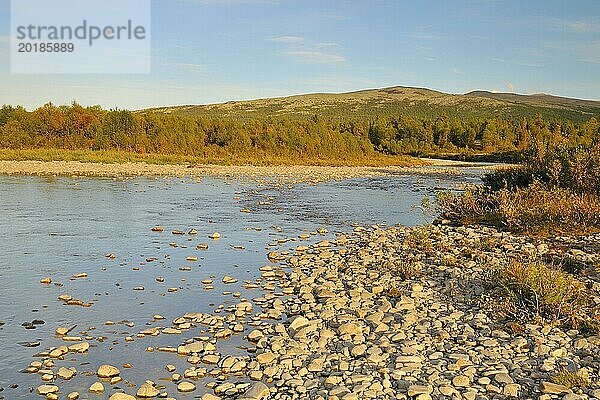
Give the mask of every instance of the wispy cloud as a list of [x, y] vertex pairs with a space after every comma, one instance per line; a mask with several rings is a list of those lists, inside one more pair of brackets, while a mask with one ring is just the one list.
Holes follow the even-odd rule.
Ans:
[[306, 40], [305, 39], [305, 38], [298, 36], [275, 36], [277, 37], [273, 37], [266, 39], [269, 41], [280, 43], [285, 43], [289, 44], [300, 43]]
[[544, 66], [544, 64], [537, 62], [524, 61], [514, 60], [510, 60], [499, 58], [493, 57], [495, 58], [491, 58], [491, 60], [497, 62], [505, 64], [509, 64], [527, 67], [534, 68], [539, 68]]
[[176, 63], [174, 65], [187, 70], [190, 71], [199, 72], [203, 72], [207, 69], [206, 68], [203, 64], [187, 63]]
[[433, 47], [427, 46], [416, 46], [415, 49], [417, 54], [418, 54], [428, 61], [435, 61], [436, 59], [435, 49]]
[[578, 60], [578, 61], [586, 63], [596, 64], [600, 64], [600, 57], [596, 59], [588, 58], [583, 58]]
[[555, 54], [559, 54], [570, 59], [580, 62], [596, 64], [600, 64], [600, 40], [591, 40], [587, 41], [575, 40], [564, 40], [560, 41], [545, 42], [542, 45], [546, 50]]
[[339, 46], [339, 44], [331, 42], [321, 42], [319, 43], [314, 43], [315, 47], [321, 48], [328, 47], [334, 47]]
[[288, 51], [283, 54], [293, 57], [301, 61], [315, 63], [341, 63], [346, 61], [346, 58], [343, 56], [335, 54], [330, 54], [318, 51], [298, 50], [294, 51]]
[[564, 31], [572, 33], [600, 33], [600, 19], [590, 20], [586, 20], [582, 19], [576, 20], [571, 20], [554, 18], [550, 20], [550, 24], [553, 28]]
[[333, 64], [342, 63], [346, 61], [346, 58], [340, 54], [323, 50], [325, 49], [340, 46], [336, 43], [332, 42], [315, 42], [301, 36], [285, 35], [267, 38], [268, 41], [279, 43], [285, 45], [286, 48], [282, 52], [282, 54], [302, 62], [312, 63]]
[[181, 0], [189, 3], [193, 3], [203, 5], [234, 5], [255, 4], [275, 4], [279, 2], [279, 0]]
[[422, 25], [417, 27], [411, 32], [406, 34], [405, 37], [413, 39], [424, 41], [445, 41], [454, 39], [451, 36], [439, 31], [439, 27], [432, 25]]
[[450, 40], [452, 39], [448, 36], [442, 35], [438, 35], [426, 33], [412, 33], [414, 34], [409, 34], [405, 36], [413, 39], [422, 40], [439, 41]]
[[506, 82], [506, 85], [507, 89], [511, 92], [515, 92], [515, 85], [511, 82]]

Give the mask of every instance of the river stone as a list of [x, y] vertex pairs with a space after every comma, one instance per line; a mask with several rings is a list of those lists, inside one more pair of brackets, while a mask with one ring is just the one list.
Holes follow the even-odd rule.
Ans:
[[294, 334], [303, 327], [304, 327], [310, 324], [310, 321], [306, 318], [301, 316], [297, 316], [291, 323], [289, 326], [290, 331]]
[[177, 390], [181, 392], [190, 392], [195, 390], [197, 388], [196, 387], [193, 383], [185, 381], [180, 383], [179, 383], [177, 387]]
[[101, 382], [94, 382], [90, 387], [88, 391], [91, 393], [103, 393], [105, 389], [104, 386]]
[[421, 394], [429, 394], [433, 391], [430, 387], [421, 385], [412, 385], [408, 387], [408, 395], [412, 397]]
[[208, 354], [202, 357], [202, 362], [206, 363], [207, 364], [216, 364], [219, 362], [220, 358], [220, 356], [216, 354]]
[[496, 374], [494, 378], [497, 381], [495, 382], [506, 384], [510, 384], [514, 383], [513, 379], [506, 373], [498, 373], [500, 374]]
[[518, 397], [518, 394], [520, 387], [518, 384], [511, 383], [513, 384], [506, 384], [503, 391], [503, 394], [508, 397]]
[[309, 372], [319, 372], [323, 371], [324, 358], [316, 358], [311, 361], [307, 368]]
[[270, 391], [267, 385], [261, 382], [254, 382], [244, 394], [244, 398], [255, 400], [259, 400], [266, 399], [270, 395]]
[[455, 376], [452, 380], [453, 385], [456, 387], [467, 387], [470, 385], [470, 381], [468, 377], [463, 375], [457, 375], [459, 376]]
[[76, 369], [72, 368], [61, 367], [58, 371], [57, 375], [61, 378], [67, 380], [71, 379], [76, 373]]
[[69, 345], [68, 350], [74, 352], [83, 353], [87, 351], [89, 349], [90, 345], [88, 342], [82, 342], [70, 346]]
[[136, 400], [136, 398], [135, 396], [123, 393], [114, 393], [114, 394], [110, 396], [109, 400]]
[[104, 364], [106, 365], [101, 365], [98, 369], [97, 373], [98, 377], [103, 378], [110, 378], [116, 376], [120, 374], [120, 372], [118, 368], [111, 365]]
[[37, 390], [40, 395], [45, 395], [58, 392], [59, 388], [57, 386], [53, 385], [42, 385], [38, 387]]
[[540, 390], [544, 393], [549, 394], [559, 394], [568, 393], [570, 390], [566, 386], [549, 382], [542, 382], [540, 386]]
[[362, 334], [362, 329], [360, 325], [356, 322], [349, 322], [339, 326], [338, 331], [340, 334], [345, 335], [352, 335], [350, 336], [358, 335]]
[[255, 343], [259, 341], [260, 339], [264, 337], [264, 335], [260, 330], [256, 329], [253, 329], [248, 335], [248, 341]]
[[201, 398], [201, 400], [221, 400], [222, 398], [209, 393], [205, 393]]
[[271, 352], [265, 352], [256, 356], [256, 360], [261, 364], [269, 364], [275, 360], [276, 356]]
[[160, 392], [152, 385], [148, 383], [143, 383], [140, 387], [137, 392], [137, 397], [146, 398], [150, 398], [158, 396]]
[[57, 329], [56, 327], [55, 333], [60, 336], [66, 335], [68, 333], [73, 329], [69, 327], [58, 327]]
[[76, 392], [71, 392], [67, 395], [67, 399], [70, 400], [75, 400], [79, 399], [80, 395], [80, 393], [75, 391]]

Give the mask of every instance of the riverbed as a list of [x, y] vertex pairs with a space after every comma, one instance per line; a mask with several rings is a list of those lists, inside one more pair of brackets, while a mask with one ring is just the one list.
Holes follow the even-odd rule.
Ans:
[[[186, 339], [205, 334], [200, 330], [173, 335], [139, 338], [137, 333], [150, 327], [171, 326], [171, 320], [188, 312], [212, 313], [246, 299], [260, 298], [265, 292], [248, 284], [261, 276], [260, 267], [271, 264], [266, 254], [334, 238], [336, 233], [349, 231], [357, 225], [417, 225], [431, 222], [433, 215], [421, 207], [423, 198], [433, 199], [437, 190], [459, 189], [466, 183], [476, 183], [483, 170], [463, 168], [451, 174], [401, 173], [390, 176], [359, 177], [313, 184], [281, 182], [276, 179], [235, 179], [224, 177], [185, 178], [139, 177], [131, 179], [36, 176], [0, 176], [0, 275], [2, 279], [2, 295], [0, 299], [0, 389], [0, 398], [24, 400], [38, 395], [30, 393], [43, 383], [38, 374], [22, 373], [37, 353], [67, 343], [54, 333], [57, 327], [75, 327], [70, 334], [92, 344], [85, 354], [67, 354], [60, 365], [77, 368], [77, 375], [69, 381], [56, 380], [64, 394], [77, 390], [86, 399], [98, 365], [107, 363], [119, 366], [131, 364], [121, 375], [125, 379], [117, 385], [122, 388], [137, 387], [147, 379], [162, 383], [168, 393], [177, 393], [172, 383], [162, 379], [171, 376], [164, 366], [171, 363], [180, 371], [185, 370], [186, 360], [165, 352], [147, 351], [149, 347], [176, 346]], [[222, 344], [229, 354], [245, 354], [240, 334]], [[66, 304], [57, 298], [65, 293], [90, 307]], [[192, 398], [201, 394], [200, 390], [189, 394], [177, 394], [177, 398]], [[235, 278], [235, 283], [223, 284], [223, 276]], [[39, 283], [42, 278], [51, 278], [51, 284]], [[154, 226], [164, 226], [164, 231], [151, 231]], [[111, 390], [105, 394], [89, 398], [108, 398]], [[208, 238], [215, 232], [221, 234], [219, 239]], [[208, 245], [208, 249], [197, 249], [198, 244]]]

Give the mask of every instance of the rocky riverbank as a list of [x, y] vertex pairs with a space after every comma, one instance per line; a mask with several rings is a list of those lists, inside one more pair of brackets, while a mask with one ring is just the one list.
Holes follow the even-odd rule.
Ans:
[[[360, 177], [368, 177], [387, 176], [395, 174], [423, 173], [430, 174], [457, 174], [457, 167], [469, 165], [452, 161], [430, 160], [422, 160], [424, 165], [432, 164], [428, 168], [395, 166], [381, 167], [339, 167], [317, 166], [268, 166], [234, 165], [167, 165], [140, 163], [85, 163], [74, 161], [0, 161], [0, 174], [11, 175], [48, 175], [113, 177], [118, 178], [138, 176], [167, 176], [190, 177], [216, 176], [221, 177], [244, 177], [282, 180], [288, 183], [306, 182], [311, 183]], [[480, 168], [491, 168], [486, 165]]]
[[[147, 348], [187, 359], [187, 366], [183, 371], [170, 364], [165, 366], [171, 385], [149, 377], [149, 381], [123, 384], [127, 367], [95, 366], [93, 374], [97, 377], [89, 392], [110, 394], [112, 400], [174, 396], [189, 392], [203, 399], [412, 399], [600, 399], [600, 337], [598, 333], [535, 317], [529, 313], [509, 316], [501, 312], [504, 299], [492, 272], [518, 260], [565, 260], [587, 291], [591, 316], [600, 306], [600, 235], [583, 238], [530, 239], [484, 228], [446, 227], [395, 227], [384, 229], [373, 226], [305, 246], [268, 253], [273, 265], [261, 267], [262, 277], [255, 282], [244, 282], [246, 288], [262, 288], [264, 294], [251, 300], [241, 299], [234, 305], [218, 309], [215, 314], [189, 312], [173, 320], [168, 326], [159, 326], [162, 316], [155, 316], [156, 326], [141, 330], [134, 339], [181, 335], [180, 345]], [[62, 359], [75, 353], [91, 351], [86, 339], [80, 344], [49, 349], [27, 368], [47, 382], [36, 390], [51, 399], [69, 391], [69, 380], [77, 373], [61, 366]], [[243, 335], [245, 354], [228, 354], [222, 350], [224, 342]]]

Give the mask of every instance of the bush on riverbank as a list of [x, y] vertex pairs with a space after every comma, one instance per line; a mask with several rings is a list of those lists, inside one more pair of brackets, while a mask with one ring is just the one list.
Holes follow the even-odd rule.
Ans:
[[565, 188], [577, 193], [586, 193], [600, 195], [600, 142], [586, 146], [569, 147], [564, 144], [543, 152], [539, 150], [531, 150], [527, 160], [522, 166], [501, 169], [487, 175], [483, 179], [485, 186], [494, 191], [505, 189], [511, 190], [528, 187], [537, 181], [551, 188]]
[[587, 145], [580, 144], [572, 146], [564, 139], [555, 144], [533, 145], [529, 148], [527, 161], [522, 166], [500, 169], [483, 177], [484, 186], [467, 189], [463, 194], [443, 193], [438, 196], [438, 204], [444, 217], [455, 222], [465, 224], [475, 223], [489, 225], [522, 233], [545, 234], [554, 232], [573, 233], [586, 233], [600, 230], [600, 138], [596, 135], [590, 138]]
[[588, 313], [592, 306], [587, 288], [583, 283], [577, 280], [571, 275], [558, 268], [539, 261], [513, 261], [509, 265], [496, 269], [493, 280], [503, 291], [509, 301], [508, 312], [514, 315], [525, 314], [531, 317], [539, 317], [548, 321], [555, 321], [575, 327], [590, 324], [590, 317]]
[[557, 384], [562, 385], [570, 389], [577, 388], [585, 388], [589, 386], [591, 382], [588, 375], [582, 370], [574, 372], [570, 371], [565, 368], [552, 376], [551, 381]]
[[465, 224], [480, 224], [505, 229], [519, 233], [536, 234], [567, 233], [582, 234], [600, 231], [600, 197], [593, 194], [577, 193], [567, 189], [559, 188], [549, 189], [537, 181], [527, 187], [512, 190], [504, 189], [493, 191], [480, 187], [470, 188], [461, 194], [446, 192], [441, 193], [438, 197], [438, 205], [441, 209], [443, 216], [456, 223]]

